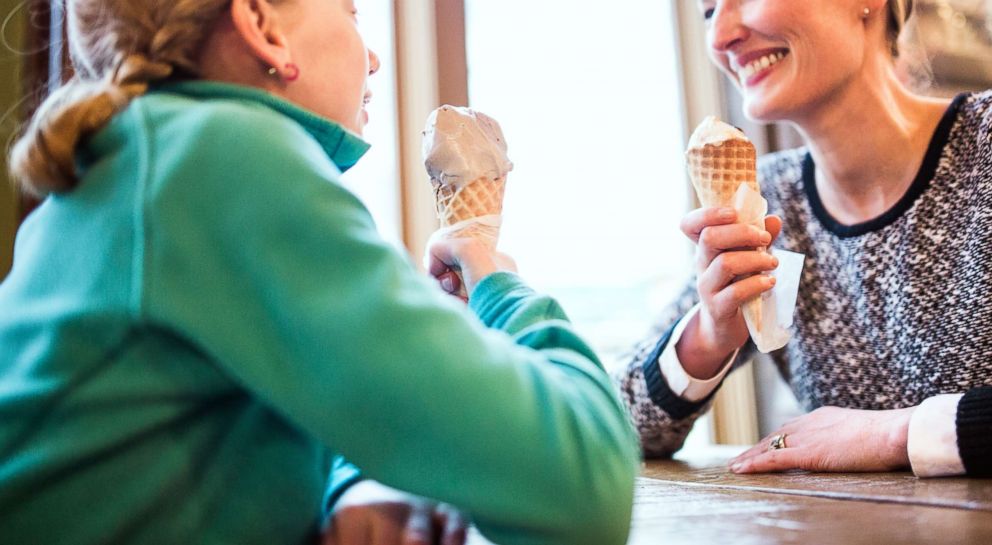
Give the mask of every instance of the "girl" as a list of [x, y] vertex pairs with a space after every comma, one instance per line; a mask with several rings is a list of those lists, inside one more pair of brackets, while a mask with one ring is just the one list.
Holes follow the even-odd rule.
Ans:
[[[75, 78], [40, 110], [12, 154], [13, 171], [25, 189], [48, 197], [18, 233], [14, 268], [0, 290], [0, 536], [21, 543], [307, 543], [315, 538], [324, 515], [333, 519], [325, 537], [331, 543], [431, 543], [430, 509], [385, 493], [381, 503], [408, 505], [409, 522], [353, 514], [377, 489], [355, 484], [365, 478], [453, 505], [469, 515], [485, 535], [499, 543], [620, 544], [627, 537], [637, 456], [625, 415], [593, 353], [572, 331], [557, 303], [528, 289], [501, 257], [472, 240], [445, 241], [431, 248], [431, 270], [439, 277], [462, 271], [475, 317], [421, 276], [377, 234], [367, 210], [337, 182], [341, 173], [357, 162], [368, 146], [358, 137], [367, 119], [368, 79], [379, 63], [360, 38], [353, 0], [69, 0], [67, 13]], [[448, 531], [449, 544], [462, 540], [456, 531]]]

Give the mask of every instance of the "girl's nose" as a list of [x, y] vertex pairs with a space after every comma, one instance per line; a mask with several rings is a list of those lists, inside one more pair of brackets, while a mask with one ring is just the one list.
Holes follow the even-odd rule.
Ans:
[[372, 75], [378, 72], [381, 66], [380, 60], [377, 54], [370, 49], [368, 50], [370, 70], [369, 74]]

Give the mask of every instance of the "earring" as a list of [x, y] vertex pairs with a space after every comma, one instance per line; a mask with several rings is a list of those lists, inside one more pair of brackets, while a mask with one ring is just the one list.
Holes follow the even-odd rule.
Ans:
[[[299, 78], [300, 70], [296, 64], [292, 63], [287, 63], [284, 68], [288, 73], [282, 78], [287, 82], [294, 82]], [[271, 66], [267, 71], [267, 75], [274, 77], [279, 76], [279, 72], [277, 68]]]
[[300, 69], [296, 64], [292, 63], [287, 63], [285, 68], [289, 73], [285, 77], [286, 82], [294, 82], [299, 78], [300, 74]]
[[870, 16], [871, 12], [870, 8], [866, 7], [865, 7], [862, 14], [864, 16], [861, 18], [866, 19]]

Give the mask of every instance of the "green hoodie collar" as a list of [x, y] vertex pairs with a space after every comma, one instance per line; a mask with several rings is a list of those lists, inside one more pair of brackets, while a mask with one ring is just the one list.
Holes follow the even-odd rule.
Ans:
[[348, 171], [368, 150], [371, 146], [357, 135], [349, 131], [337, 123], [329, 120], [260, 89], [244, 86], [210, 81], [192, 80], [186, 81], [172, 82], [156, 86], [156, 90], [176, 93], [202, 99], [221, 98], [244, 100], [260, 103], [294, 120], [316, 139], [328, 156], [342, 172]]

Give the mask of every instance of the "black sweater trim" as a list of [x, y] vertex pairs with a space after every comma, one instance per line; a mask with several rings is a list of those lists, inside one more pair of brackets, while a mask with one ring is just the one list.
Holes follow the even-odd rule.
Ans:
[[992, 477], [992, 388], [987, 386], [973, 389], [967, 392], [958, 404], [956, 420], [959, 454], [969, 477]]
[[943, 116], [932, 137], [920, 168], [913, 182], [901, 199], [890, 209], [881, 215], [869, 221], [853, 225], [844, 225], [831, 216], [824, 206], [816, 189], [815, 165], [810, 153], [807, 153], [803, 161], [802, 172], [804, 190], [813, 213], [826, 229], [841, 238], [850, 238], [864, 235], [884, 228], [893, 223], [909, 210], [916, 201], [929, 187], [936, 174], [939, 163], [958, 117], [962, 105], [970, 95], [965, 92], [955, 97]]
[[690, 417], [705, 407], [713, 397], [719, 389], [719, 386], [706, 398], [698, 402], [693, 402], [683, 399], [673, 392], [668, 383], [663, 376], [660, 368], [659, 357], [667, 346], [678, 323], [678, 321], [662, 335], [656, 347], [643, 363], [643, 371], [649, 395], [653, 403], [675, 420], [680, 420]]

